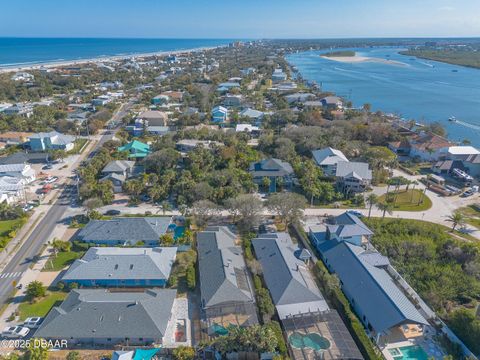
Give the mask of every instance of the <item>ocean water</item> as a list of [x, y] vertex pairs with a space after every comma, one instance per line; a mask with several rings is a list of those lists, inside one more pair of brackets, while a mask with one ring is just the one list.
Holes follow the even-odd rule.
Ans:
[[231, 39], [132, 39], [80, 38], [0, 38], [0, 68], [13, 67], [59, 61], [68, 61], [95, 58], [107, 56], [127, 55], [166, 51], [182, 50], [195, 48], [225, 45], [235, 40]]
[[[343, 63], [321, 58], [322, 51], [314, 51], [292, 54], [287, 57], [288, 61], [297, 68], [305, 79], [316, 81], [326, 91], [331, 91], [352, 101], [354, 106], [360, 107], [365, 103], [371, 103], [372, 109], [396, 114], [406, 119], [414, 119], [420, 123], [439, 122], [446, 128], [449, 138], [455, 141], [470, 140], [472, 144], [480, 147], [480, 70], [421, 59], [399, 54], [400, 48], [378, 47], [355, 49], [357, 55], [388, 60], [388, 63], [369, 62], [361, 63]], [[449, 122], [448, 119], [453, 116], [457, 118], [458, 122]]]

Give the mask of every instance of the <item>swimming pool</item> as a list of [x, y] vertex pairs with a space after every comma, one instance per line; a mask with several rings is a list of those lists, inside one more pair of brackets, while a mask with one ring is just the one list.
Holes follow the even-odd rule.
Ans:
[[306, 348], [310, 348], [317, 351], [320, 350], [324, 350], [329, 349], [331, 345], [329, 340], [317, 333], [310, 333], [305, 335], [297, 332], [293, 332], [288, 339], [292, 347], [300, 349]]
[[184, 235], [185, 230], [185, 226], [179, 226], [175, 224], [170, 224], [169, 226], [169, 230], [173, 232], [173, 236], [175, 240], [179, 239], [180, 238]]
[[428, 356], [422, 347], [416, 345], [407, 346], [398, 348], [388, 349], [389, 353], [393, 356], [395, 360], [428, 360]]

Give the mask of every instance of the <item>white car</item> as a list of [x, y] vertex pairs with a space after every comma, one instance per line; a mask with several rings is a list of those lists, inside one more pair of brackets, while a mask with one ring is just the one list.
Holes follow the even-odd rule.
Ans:
[[48, 184], [53, 183], [58, 180], [58, 177], [54, 176], [50, 176], [52, 177], [49, 177], [45, 179], [45, 183]]
[[26, 327], [18, 326], [14, 326], [16, 327], [8, 327], [3, 330], [2, 335], [3, 337], [8, 338], [22, 338], [26, 336], [27, 336], [30, 331], [30, 329]]
[[38, 328], [40, 325], [43, 319], [44, 318], [38, 317], [30, 317], [26, 319], [23, 325], [23, 326], [31, 329]]

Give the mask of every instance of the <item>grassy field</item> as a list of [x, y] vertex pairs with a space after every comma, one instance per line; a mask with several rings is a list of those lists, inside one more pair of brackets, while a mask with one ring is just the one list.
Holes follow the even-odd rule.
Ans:
[[38, 299], [33, 303], [31, 303], [28, 301], [21, 303], [18, 308], [20, 320], [24, 320], [29, 317], [38, 316], [42, 317], [46, 316], [52, 307], [60, 304], [68, 294], [64, 292], [53, 291], [48, 293], [44, 298]]
[[72, 155], [75, 154], [79, 154], [82, 148], [89, 140], [83, 138], [79, 138], [75, 140], [74, 144], [74, 148], [68, 152], [68, 153]]
[[[408, 190], [401, 190], [396, 193], [391, 191], [388, 195], [390, 199], [395, 199], [395, 203], [394, 208], [395, 211], [424, 211], [430, 209], [432, 205], [432, 203], [428, 196], [424, 195], [422, 191], [416, 189], [414, 190], [410, 189]], [[385, 194], [379, 197], [379, 202], [385, 203], [387, 199], [387, 194]]]
[[459, 208], [458, 211], [462, 213], [465, 217], [465, 222], [475, 227], [480, 228], [480, 211], [475, 208], [474, 206], [470, 205], [470, 206]]
[[13, 238], [9, 235], [14, 233], [11, 231], [16, 231], [21, 228], [24, 224], [26, 220], [22, 218], [19, 219], [11, 220], [0, 221], [0, 250], [3, 250], [10, 241]]

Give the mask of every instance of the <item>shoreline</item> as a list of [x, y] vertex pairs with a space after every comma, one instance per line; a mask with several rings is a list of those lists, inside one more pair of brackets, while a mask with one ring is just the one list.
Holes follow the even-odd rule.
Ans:
[[324, 56], [320, 55], [321, 58], [337, 62], [354, 64], [357, 63], [377, 63], [390, 65], [401, 66], [408, 66], [408, 64], [398, 61], [394, 60], [390, 60], [379, 58], [370, 57], [362, 56], [354, 55], [356, 56]]
[[111, 61], [124, 60], [136, 58], [143, 58], [155, 56], [161, 56], [186, 54], [211, 50], [227, 46], [228, 45], [220, 45], [216, 46], [204, 47], [186, 49], [182, 49], [167, 51], [161, 51], [145, 53], [138, 53], [122, 55], [101, 56], [92, 58], [79, 59], [73, 60], [55, 60], [43, 62], [36, 62], [29, 64], [21, 65], [23, 64], [12, 64], [14, 65], [2, 67], [0, 63], [0, 74], [5, 73], [46, 69], [51, 69], [65, 67], [75, 65], [82, 65], [90, 63], [95, 64]]

